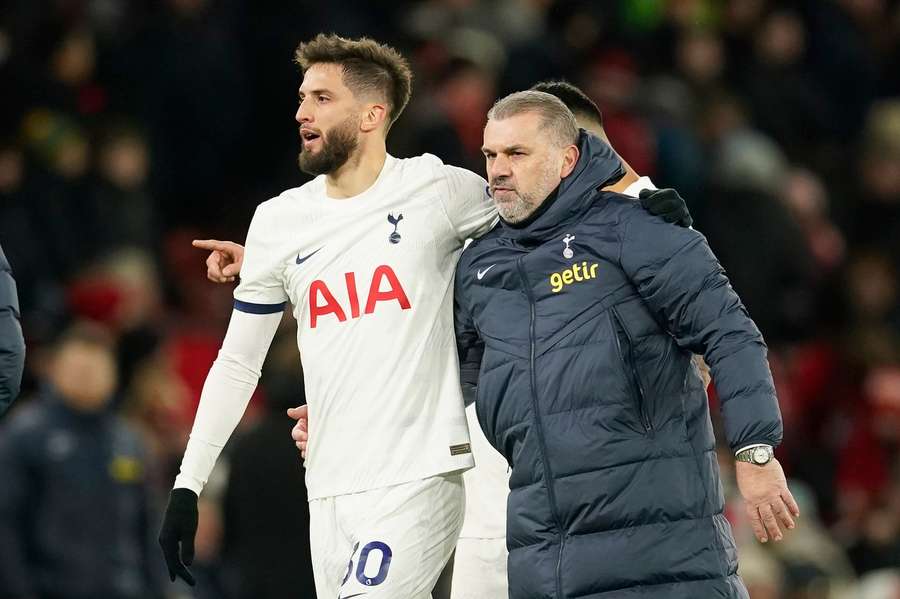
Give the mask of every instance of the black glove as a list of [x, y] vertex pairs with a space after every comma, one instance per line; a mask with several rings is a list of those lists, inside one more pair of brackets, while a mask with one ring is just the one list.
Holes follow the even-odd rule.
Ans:
[[171, 491], [161, 530], [159, 536], [159, 542], [161, 546], [172, 583], [178, 575], [191, 586], [195, 586], [195, 579], [186, 567], [192, 564], [194, 556], [194, 540], [198, 525], [198, 496], [191, 490], [184, 488], [176, 488]]
[[640, 202], [644, 209], [654, 215], [659, 216], [669, 223], [677, 224], [683, 227], [690, 227], [693, 221], [686, 204], [674, 188], [656, 190], [644, 189], [639, 194]]

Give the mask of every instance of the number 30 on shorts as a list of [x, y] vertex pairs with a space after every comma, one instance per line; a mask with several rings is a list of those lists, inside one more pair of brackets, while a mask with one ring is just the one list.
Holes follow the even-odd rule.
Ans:
[[[357, 580], [362, 584], [368, 586], [373, 586], [381, 584], [387, 578], [392, 556], [392, 551], [387, 544], [380, 541], [373, 541], [366, 544], [361, 550], [357, 564], [355, 575]], [[370, 554], [375, 550], [380, 556], [380, 562], [377, 571], [374, 576], [367, 576], [366, 573], [369, 559], [376, 557]], [[354, 569], [353, 559], [359, 546], [357, 542], [354, 546], [345, 576], [341, 584], [341, 587], [346, 583]]]

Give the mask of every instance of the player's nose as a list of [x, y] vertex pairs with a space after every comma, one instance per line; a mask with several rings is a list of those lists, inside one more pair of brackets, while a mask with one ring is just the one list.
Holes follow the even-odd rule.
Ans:
[[309, 111], [305, 106], [305, 102], [301, 102], [299, 105], [295, 114], [295, 121], [301, 125], [312, 121], [312, 117]]

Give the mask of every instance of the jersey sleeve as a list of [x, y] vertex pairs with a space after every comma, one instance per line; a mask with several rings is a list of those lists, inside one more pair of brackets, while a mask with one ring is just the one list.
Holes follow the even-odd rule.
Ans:
[[261, 205], [256, 211], [250, 225], [245, 245], [244, 261], [241, 267], [240, 282], [234, 292], [234, 306], [236, 310], [254, 314], [267, 314], [282, 312], [288, 299], [281, 277], [280, 257], [277, 253], [270, 212], [265, 209], [265, 205]]
[[446, 186], [446, 193], [441, 196], [442, 206], [460, 241], [481, 236], [490, 230], [497, 221], [497, 212], [488, 191], [488, 184], [482, 177], [466, 169], [443, 164], [439, 167]]
[[235, 309], [218, 356], [211, 368], [204, 384], [198, 408], [180, 470], [175, 482], [174, 488], [187, 488], [199, 495], [204, 487], [222, 449], [242, 418], [260, 376], [262, 366], [281, 319], [281, 314], [253, 315]]

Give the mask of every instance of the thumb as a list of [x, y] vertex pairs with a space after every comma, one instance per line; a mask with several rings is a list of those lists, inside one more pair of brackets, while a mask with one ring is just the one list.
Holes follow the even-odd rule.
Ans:
[[659, 190], [645, 188], [645, 189], [640, 190], [639, 195], [639, 199], [644, 199], [648, 198], [652, 195]]
[[298, 420], [304, 416], [303, 411], [303, 406], [297, 406], [299, 407], [287, 408], [287, 415], [293, 419]]
[[236, 276], [240, 274], [240, 264], [232, 263], [225, 266], [222, 270], [222, 274], [227, 277], [232, 277]]
[[181, 554], [182, 562], [189, 567], [193, 561], [195, 552], [194, 545], [194, 535], [187, 535], [182, 539]]

